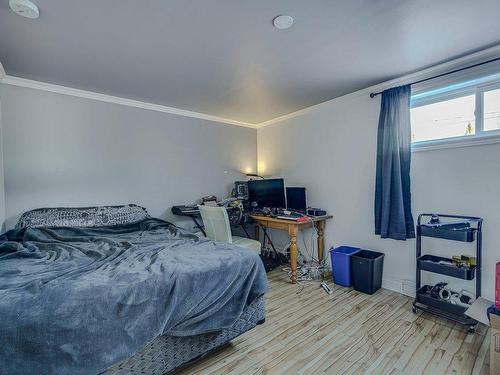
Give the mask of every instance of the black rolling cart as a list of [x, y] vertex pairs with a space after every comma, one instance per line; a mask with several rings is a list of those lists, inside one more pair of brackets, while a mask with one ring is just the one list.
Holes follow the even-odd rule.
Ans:
[[[433, 214], [422, 214], [418, 216], [417, 227], [416, 250], [416, 295], [413, 305], [413, 312], [416, 313], [420, 310], [431, 313], [469, 327], [469, 332], [473, 333], [477, 324], [477, 320], [467, 317], [464, 313], [467, 308], [436, 297], [433, 291], [434, 286], [428, 285], [421, 285], [421, 270], [449, 276], [465, 280], [475, 280], [475, 297], [479, 298], [481, 291], [481, 261], [482, 239], [482, 218], [476, 217], [434, 214], [451, 221], [449, 223], [431, 224], [423, 223], [424, 218], [432, 219]], [[468, 267], [458, 266], [452, 263], [452, 259], [426, 254], [422, 255], [422, 237], [430, 237], [463, 242], [476, 242], [476, 265]]]

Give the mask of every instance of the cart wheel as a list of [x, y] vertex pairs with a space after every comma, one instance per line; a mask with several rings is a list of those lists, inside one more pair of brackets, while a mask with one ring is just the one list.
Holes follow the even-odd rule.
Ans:
[[413, 306], [412, 309], [413, 313], [416, 314], [417, 314], [419, 310], [418, 309], [417, 307]]
[[470, 334], [474, 334], [476, 330], [476, 327], [474, 326], [469, 326], [468, 329], [468, 333]]

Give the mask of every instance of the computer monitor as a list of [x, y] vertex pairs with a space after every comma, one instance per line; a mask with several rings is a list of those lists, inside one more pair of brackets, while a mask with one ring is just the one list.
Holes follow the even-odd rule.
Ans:
[[286, 187], [286, 193], [287, 209], [297, 211], [304, 212], [305, 214], [307, 208], [306, 197], [306, 191], [305, 187]]
[[284, 179], [264, 179], [262, 180], [254, 180], [248, 181], [248, 199], [250, 203], [256, 202], [258, 207], [263, 208], [263, 207], [276, 208], [285, 208], [285, 196]]

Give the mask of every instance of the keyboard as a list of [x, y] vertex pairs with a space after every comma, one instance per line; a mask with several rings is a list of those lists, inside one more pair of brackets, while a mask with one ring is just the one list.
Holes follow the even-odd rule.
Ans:
[[199, 215], [199, 208], [196, 206], [177, 205], [179, 206], [173, 206], [171, 210], [173, 214], [180, 216], [195, 216]]
[[297, 221], [302, 221], [308, 218], [303, 215], [298, 213], [292, 212], [288, 213], [290, 214], [282, 214], [277, 216], [277, 218], [286, 220]]

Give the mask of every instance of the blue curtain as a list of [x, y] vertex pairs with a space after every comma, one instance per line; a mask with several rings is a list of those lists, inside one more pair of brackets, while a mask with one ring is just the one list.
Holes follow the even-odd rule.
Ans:
[[404, 240], [415, 237], [415, 230], [411, 209], [410, 174], [411, 152], [410, 101], [411, 93], [411, 87], [407, 85], [384, 90], [382, 95], [378, 129], [375, 201], [375, 233], [383, 238], [390, 238], [398, 240]]

